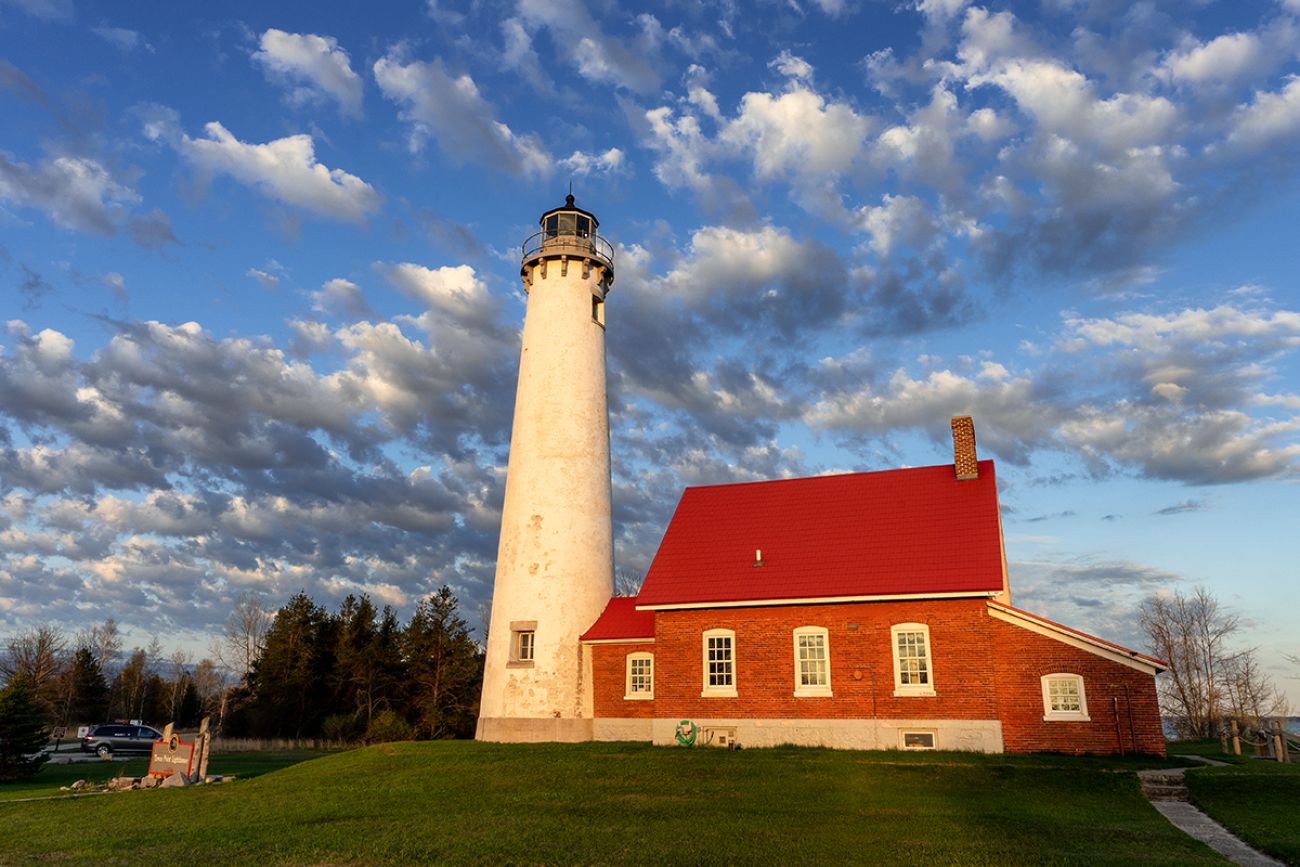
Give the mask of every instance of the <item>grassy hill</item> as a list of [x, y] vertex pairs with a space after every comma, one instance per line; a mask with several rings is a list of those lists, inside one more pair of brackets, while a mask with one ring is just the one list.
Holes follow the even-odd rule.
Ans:
[[[797, 863], [1194, 865], [1226, 862], [1173, 828], [1146, 803], [1131, 772], [1140, 763], [1111, 760], [957, 754], [864, 753], [808, 749], [726, 751], [671, 749], [628, 744], [500, 745], [465, 742], [393, 744], [332, 754], [231, 784], [24, 803], [0, 802], [0, 862], [131, 863], [417, 863]], [[211, 770], [222, 772], [219, 755]]]

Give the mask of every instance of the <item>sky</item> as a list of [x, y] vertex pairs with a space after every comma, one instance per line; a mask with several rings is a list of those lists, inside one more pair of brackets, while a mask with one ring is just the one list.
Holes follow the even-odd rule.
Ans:
[[617, 569], [644, 574], [683, 486], [950, 463], [950, 415], [973, 414], [981, 457], [996, 460], [1014, 604], [1140, 649], [1137, 607], [1147, 595], [1205, 587], [1242, 620], [1240, 639], [1300, 706], [1300, 638], [1295, 558], [1300, 474], [1300, 0], [1180, 3], [1066, 0], [986, 6], [960, 0], [621, 3], [617, 0], [220, 4], [0, 0], [0, 637], [43, 622], [73, 631], [114, 616], [132, 643], [205, 647], [240, 595], [254, 590], [274, 609], [301, 589], [329, 608], [359, 592], [408, 616], [416, 601], [446, 583], [475, 625], [490, 595], [523, 313], [519, 246], [570, 188], [614, 246], [616, 279], [606, 308]]

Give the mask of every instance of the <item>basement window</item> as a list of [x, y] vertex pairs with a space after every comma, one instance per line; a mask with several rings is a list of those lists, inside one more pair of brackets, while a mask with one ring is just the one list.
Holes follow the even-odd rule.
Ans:
[[1087, 709], [1083, 677], [1070, 673], [1054, 673], [1043, 676], [1041, 680], [1044, 705], [1044, 721], [1090, 721]]
[[905, 750], [936, 750], [936, 736], [934, 731], [900, 731], [900, 747]]

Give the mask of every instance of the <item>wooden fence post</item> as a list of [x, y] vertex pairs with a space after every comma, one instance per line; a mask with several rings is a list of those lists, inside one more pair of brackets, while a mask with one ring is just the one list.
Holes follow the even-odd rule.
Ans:
[[1272, 738], [1274, 747], [1274, 757], [1279, 762], [1285, 763], [1287, 760], [1287, 748], [1283, 736], [1281, 726], [1276, 718], [1271, 721]]
[[1240, 735], [1237, 722], [1234, 718], [1231, 722], [1231, 735], [1234, 755], [1241, 755]]

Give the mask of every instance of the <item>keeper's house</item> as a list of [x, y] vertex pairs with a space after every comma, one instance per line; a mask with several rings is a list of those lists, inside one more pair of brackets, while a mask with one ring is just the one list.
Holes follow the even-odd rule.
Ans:
[[867, 473], [692, 488], [685, 490], [637, 598], [615, 598], [582, 637], [595, 739], [639, 739], [665, 745], [694, 736], [698, 743], [751, 746], [798, 744], [853, 748], [954, 749], [991, 752], [1164, 753], [1154, 677], [1166, 667], [1161, 661], [1013, 607], [1008, 583], [993, 461], [977, 461], [971, 419], [953, 418], [955, 464]]

